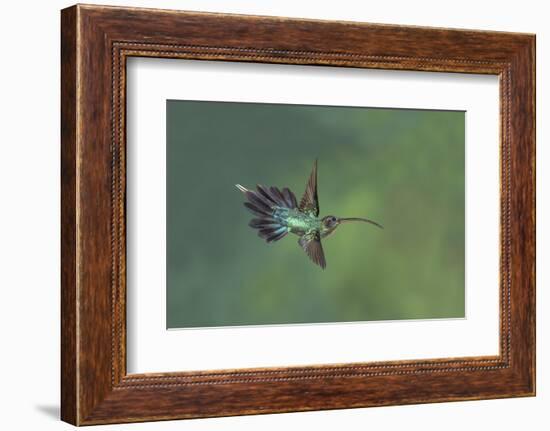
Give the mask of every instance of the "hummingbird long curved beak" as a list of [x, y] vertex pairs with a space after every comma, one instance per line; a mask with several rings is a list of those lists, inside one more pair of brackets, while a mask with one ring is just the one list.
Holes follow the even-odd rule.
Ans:
[[371, 220], [364, 218], [357, 218], [353, 217], [351, 218], [339, 218], [339, 222], [341, 223], [343, 222], [360, 221], [372, 224], [382, 229], [383, 229], [383, 226]]

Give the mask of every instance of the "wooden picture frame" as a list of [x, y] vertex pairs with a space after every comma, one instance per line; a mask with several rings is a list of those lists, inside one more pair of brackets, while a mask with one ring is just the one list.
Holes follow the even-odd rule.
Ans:
[[[78, 5], [62, 10], [61, 30], [62, 230], [61, 418], [67, 423], [82, 425], [360, 407], [525, 396], [535, 395], [535, 35], [497, 32], [399, 26], [112, 7]], [[455, 72], [499, 75], [500, 81], [501, 179], [500, 202], [500, 355], [494, 356], [237, 370], [143, 374], [127, 374], [126, 369], [125, 146], [126, 58], [135, 56], [350, 67], [401, 70]]]

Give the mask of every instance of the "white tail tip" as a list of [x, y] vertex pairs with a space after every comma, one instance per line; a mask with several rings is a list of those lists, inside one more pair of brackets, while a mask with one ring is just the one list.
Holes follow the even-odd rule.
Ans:
[[237, 184], [235, 185], [237, 189], [244, 193], [248, 192], [248, 189], [247, 189], [241, 185], [239, 184]]

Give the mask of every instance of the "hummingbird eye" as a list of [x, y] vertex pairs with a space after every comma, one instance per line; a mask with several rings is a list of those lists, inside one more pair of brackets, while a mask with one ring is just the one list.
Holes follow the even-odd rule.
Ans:
[[328, 216], [330, 217], [327, 217], [326, 222], [327, 226], [333, 226], [336, 222], [336, 217], [332, 216]]

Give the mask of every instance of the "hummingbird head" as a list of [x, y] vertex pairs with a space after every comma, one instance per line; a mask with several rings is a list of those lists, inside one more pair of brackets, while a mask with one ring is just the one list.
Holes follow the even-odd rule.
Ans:
[[356, 221], [364, 222], [372, 224], [382, 229], [381, 225], [371, 220], [364, 218], [342, 218], [331, 215], [328, 215], [322, 218], [322, 226], [321, 233], [322, 237], [325, 237], [332, 233], [341, 223]]
[[332, 215], [328, 215], [322, 218], [322, 226], [321, 233], [323, 237], [326, 237], [336, 229], [340, 223], [340, 219], [337, 217]]

